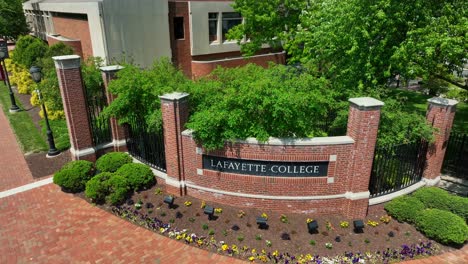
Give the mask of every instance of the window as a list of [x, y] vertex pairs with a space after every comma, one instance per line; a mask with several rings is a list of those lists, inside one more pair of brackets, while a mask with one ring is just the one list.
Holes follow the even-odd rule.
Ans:
[[217, 42], [218, 40], [218, 13], [208, 13], [209, 32], [209, 41], [212, 42]]
[[174, 17], [173, 21], [174, 31], [174, 35], [175, 39], [184, 39], [184, 17]]
[[224, 41], [228, 40], [226, 36], [227, 32], [233, 27], [242, 23], [242, 18], [240, 13], [232, 12], [225, 12], [227, 13], [222, 13], [222, 37], [223, 41]]

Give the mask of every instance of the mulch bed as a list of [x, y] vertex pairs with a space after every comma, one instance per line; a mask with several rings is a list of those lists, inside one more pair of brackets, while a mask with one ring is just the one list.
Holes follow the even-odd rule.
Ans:
[[[58, 170], [65, 164], [70, 161], [71, 161], [71, 157], [69, 151], [65, 151], [57, 156], [50, 158], [46, 157], [47, 152], [33, 153], [25, 153], [25, 158], [29, 168], [32, 174], [33, 178], [39, 178], [51, 175]], [[15, 97], [20, 101], [22, 105], [24, 110], [28, 113], [39, 132], [41, 132], [41, 128], [39, 124], [41, 120], [39, 114], [40, 108], [36, 106], [32, 106], [30, 103], [30, 95], [26, 94], [18, 94], [15, 87], [12, 88], [15, 90]]]
[[[339, 215], [322, 216], [284, 213], [287, 219], [286, 223], [281, 222], [281, 213], [245, 208], [237, 208], [222, 204], [207, 202], [210, 206], [222, 209], [222, 213], [215, 214], [215, 219], [211, 220], [203, 212], [201, 200], [188, 196], [176, 198], [172, 209], [164, 201], [164, 187], [156, 186], [150, 189], [136, 193], [128, 200], [124, 206], [138, 211], [139, 215], [146, 215], [150, 218], [156, 218], [178, 230], [187, 229], [187, 233], [191, 233], [208, 238], [212, 237], [217, 241], [223, 241], [228, 245], [235, 245], [240, 248], [246, 246], [250, 249], [265, 250], [269, 252], [277, 251], [293, 255], [308, 254], [323, 256], [334, 256], [341, 255], [347, 252], [381, 252], [387, 248], [401, 250], [401, 246], [430, 241], [412, 226], [406, 223], [400, 223], [393, 219], [387, 224], [381, 222], [380, 217], [387, 215], [382, 205], [370, 206], [368, 218], [363, 219], [365, 224], [369, 219], [380, 223], [375, 228], [366, 224], [363, 233], [356, 233], [353, 229], [353, 219], [348, 219]], [[260, 229], [256, 223], [256, 218], [263, 213], [267, 213], [268, 217], [268, 229]], [[318, 233], [310, 234], [307, 229], [306, 221], [307, 217], [318, 221]], [[433, 242], [439, 249], [438, 253], [450, 251], [455, 249]], [[112, 212], [112, 206], [106, 205], [97, 205], [102, 209]], [[340, 227], [341, 221], [349, 221], [349, 228]], [[136, 209], [135, 203], [142, 203], [142, 209]], [[331, 243], [333, 248], [326, 248], [325, 243]], [[79, 196], [89, 201], [81, 192]], [[184, 205], [187, 201], [191, 202], [190, 206]], [[239, 217], [242, 210], [243, 216]], [[327, 222], [330, 223], [327, 229]]]

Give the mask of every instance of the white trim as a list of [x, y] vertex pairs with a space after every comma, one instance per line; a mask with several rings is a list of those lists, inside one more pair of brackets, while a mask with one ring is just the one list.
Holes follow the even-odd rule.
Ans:
[[367, 199], [370, 197], [370, 192], [368, 191], [364, 192], [355, 193], [351, 192], [347, 192], [345, 193], [345, 197], [350, 200], [354, 200]]
[[337, 155], [330, 155], [329, 160], [331, 162], [337, 161]]
[[45, 179], [28, 184], [15, 188], [0, 192], [0, 198], [4, 198], [10, 196], [23, 192], [33, 189], [49, 184], [53, 182], [53, 178], [51, 177]]
[[247, 60], [251, 58], [256, 58], [270, 56], [274, 55], [285, 54], [284, 50], [283, 52], [271, 53], [256, 55], [247, 57], [237, 56], [239, 57], [221, 59], [205, 61], [192, 61], [192, 63], [206, 64], [210, 63], [223, 62], [237, 60], [242, 59]]
[[248, 138], [245, 140], [235, 140], [236, 143], [254, 144], [263, 145], [284, 145], [305, 146], [309, 145], [311, 146], [318, 145], [316, 146], [323, 145], [333, 145], [354, 144], [355, 140], [348, 136], [337, 136], [335, 137], [325, 137], [303, 138], [275, 138], [271, 137], [268, 141], [262, 142], [254, 138]]
[[196, 147], [196, 154], [201, 155], [203, 154], [203, 149], [200, 147]]
[[434, 179], [433, 179], [422, 178], [422, 181], [428, 186], [433, 186], [437, 185], [440, 181], [441, 180], [441, 176], [439, 176]]
[[203, 169], [197, 169], [197, 175], [203, 176]]
[[123, 66], [117, 65], [113, 65], [109, 66], [106, 66], [98, 68], [103, 72], [115, 72], [120, 70], [124, 68]]
[[334, 177], [327, 177], [327, 183], [329, 184], [334, 183]]
[[438, 97], [434, 97], [427, 100], [430, 104], [433, 104], [443, 106], [454, 106], [458, 104], [459, 102], [456, 100], [444, 98]]
[[380, 107], [384, 105], [384, 102], [383, 102], [371, 97], [360, 97], [358, 98], [350, 98], [348, 101], [360, 107], [368, 108], [373, 107]]
[[[248, 138], [244, 140], [234, 140], [233, 143], [249, 144], [266, 145], [284, 145], [305, 146], [312, 145], [310, 146], [331, 145], [338, 145], [353, 144], [355, 143], [354, 139], [348, 136], [336, 136], [334, 137], [325, 137], [303, 138], [278, 138], [270, 137], [268, 141], [264, 142], [259, 141], [255, 138]], [[193, 137], [194, 130], [187, 129], [182, 132], [182, 136]], [[337, 161], [336, 160], [336, 155], [331, 155], [330, 156], [330, 161]], [[197, 154], [203, 154], [198, 152], [197, 148]], [[332, 160], [334, 156], [335, 156], [335, 160]]]
[[175, 179], [168, 176], [165, 180], [166, 180], [166, 185], [172, 186], [175, 187], [183, 187], [185, 186], [185, 182], [184, 181], [180, 181]]
[[[213, 193], [216, 195], [227, 195], [239, 197], [252, 198], [258, 199], [281, 200], [320, 200], [335, 199], [344, 198], [354, 200], [360, 199], [364, 199], [369, 197], [369, 192], [358, 193], [354, 193], [348, 192], [344, 194], [329, 195], [315, 196], [278, 196], [266, 195], [250, 194], [238, 192], [239, 193], [233, 192], [220, 190], [199, 186], [191, 183], [185, 182], [179, 182], [184, 186], [199, 190]], [[362, 198], [356, 198], [358, 197], [364, 197]]]
[[408, 187], [402, 190], [392, 193], [386, 195], [373, 198], [369, 199], [369, 205], [374, 205], [386, 202], [398, 197], [404, 195], [411, 193], [427, 184], [423, 181], [421, 181]]
[[126, 146], [126, 140], [115, 140], [115, 138], [112, 142], [112, 145], [115, 147], [119, 147]]
[[170, 93], [159, 96], [160, 99], [171, 101], [176, 101], [181, 100], [189, 96], [189, 94], [188, 93], [172, 92], [174, 93]]
[[76, 69], [80, 67], [80, 60], [81, 60], [80, 56], [76, 55], [66, 55], [64, 56], [56, 56], [52, 57], [55, 63], [55, 67], [58, 69], [64, 69], [62, 70], [69, 69]]
[[96, 149], [94, 148], [84, 148], [86, 149], [75, 150], [72, 146], [70, 149], [70, 153], [74, 156], [78, 158], [81, 157], [89, 155], [96, 153]]

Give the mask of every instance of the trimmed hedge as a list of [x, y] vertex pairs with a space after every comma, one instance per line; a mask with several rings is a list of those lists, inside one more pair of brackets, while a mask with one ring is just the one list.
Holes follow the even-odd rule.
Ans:
[[403, 196], [396, 198], [386, 204], [384, 208], [391, 216], [399, 221], [405, 221], [410, 223], [414, 222], [414, 220], [418, 212], [425, 209], [424, 205], [421, 201], [414, 197], [410, 196]]
[[153, 173], [149, 166], [143, 164], [133, 163], [129, 163], [131, 164], [126, 164], [119, 168], [116, 172], [116, 174], [120, 175], [127, 179], [132, 189], [136, 191], [140, 189], [147, 188], [151, 187], [156, 181]]
[[114, 172], [118, 170], [119, 168], [125, 164], [132, 163], [132, 159], [131, 156], [126, 153], [120, 152], [112, 152], [104, 155], [99, 158], [96, 162], [96, 167], [99, 171], [104, 172]]
[[104, 173], [97, 174], [86, 183], [85, 194], [85, 196], [93, 200], [93, 202], [100, 203], [104, 201], [105, 201], [105, 197], [109, 194], [109, 186], [108, 181], [113, 175], [112, 173], [108, 172], [102, 172]]
[[129, 193], [130, 187], [129, 183], [124, 177], [117, 174], [113, 174], [107, 182], [108, 183], [110, 194], [106, 197], [106, 201], [113, 205], [117, 205], [123, 203], [127, 197]]
[[53, 182], [58, 185], [62, 187], [63, 190], [71, 192], [80, 192], [84, 190], [86, 182], [92, 177], [93, 167], [93, 163], [85, 160], [79, 160], [77, 161], [73, 161], [66, 164], [57, 172], [53, 175]]
[[465, 222], [462, 218], [450, 212], [444, 210], [434, 209], [426, 209], [418, 213], [415, 219], [415, 224], [418, 230], [422, 232], [428, 237], [433, 239], [441, 243], [448, 244], [454, 243], [457, 244], [463, 244], [468, 238], [468, 227]]
[[428, 187], [426, 188], [422, 188], [413, 193], [412, 196], [420, 200], [424, 204], [426, 208], [431, 208], [449, 211], [459, 216], [468, 221], [468, 198], [464, 198], [459, 196], [453, 195], [444, 190], [437, 187]]

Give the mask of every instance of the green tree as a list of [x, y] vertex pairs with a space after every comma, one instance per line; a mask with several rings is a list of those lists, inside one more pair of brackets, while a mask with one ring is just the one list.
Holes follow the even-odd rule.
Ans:
[[124, 68], [117, 73], [118, 78], [109, 83], [109, 91], [118, 96], [109, 106], [105, 108], [102, 114], [103, 118], [113, 117], [117, 117], [121, 123], [131, 123], [135, 120], [144, 121], [147, 125], [149, 131], [156, 131], [161, 128], [162, 121], [159, 96], [174, 91], [184, 91], [188, 81], [183, 74], [174, 67], [168, 59], [155, 62], [152, 68], [146, 70], [142, 70], [136, 66], [132, 65], [124, 65]]
[[29, 33], [29, 29], [23, 12], [21, 0], [0, 0], [0, 37], [5, 37], [8, 39], [17, 39], [21, 35], [25, 35]]
[[[357, 0], [343, 1], [337, 0], [299, 1], [281, 1], [291, 17], [285, 19], [279, 15], [268, 17], [279, 1], [264, 1], [262, 8], [256, 8], [257, 1], [249, 0], [236, 0], [233, 8], [242, 13], [246, 23], [233, 29], [230, 37], [240, 39], [246, 35], [253, 41], [242, 44], [244, 51], [250, 52], [255, 49], [259, 49], [261, 43], [270, 40], [282, 41], [284, 47], [293, 61], [311, 64], [317, 76], [323, 76], [331, 80], [335, 89], [344, 89], [351, 87], [362, 90], [384, 85], [391, 75], [399, 73], [408, 78], [419, 76], [426, 79], [435, 78], [444, 80], [464, 89], [468, 89], [467, 85], [461, 83], [454, 77], [453, 72], [461, 72], [468, 53], [468, 43], [466, 39], [468, 35], [468, 2], [460, 0], [447, 0], [443, 1], [433, 0]], [[263, 18], [267, 25], [281, 25], [264, 31], [261, 24]], [[297, 8], [302, 8], [301, 12], [297, 12]]]
[[34, 65], [38, 65], [41, 60], [46, 54], [48, 50], [48, 45], [40, 39], [28, 35], [19, 37], [18, 41], [17, 41], [14, 53], [12, 55], [12, 60], [16, 63], [20, 64], [27, 69]]

